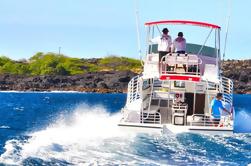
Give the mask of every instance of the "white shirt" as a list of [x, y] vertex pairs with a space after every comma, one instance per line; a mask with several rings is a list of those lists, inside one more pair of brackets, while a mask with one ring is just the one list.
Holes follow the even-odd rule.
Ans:
[[172, 42], [171, 36], [169, 35], [161, 35], [163, 36], [159, 36], [153, 39], [151, 39], [151, 42], [159, 44], [158, 45], [158, 51], [164, 51], [169, 52], [169, 48], [171, 48]]
[[177, 37], [174, 41], [173, 43], [175, 48], [176, 48], [176, 52], [179, 51], [186, 51], [186, 39], [182, 37]]

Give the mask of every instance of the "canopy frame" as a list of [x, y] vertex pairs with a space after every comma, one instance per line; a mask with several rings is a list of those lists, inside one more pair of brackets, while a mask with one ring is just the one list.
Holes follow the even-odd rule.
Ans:
[[203, 22], [194, 21], [184, 20], [165, 20], [161, 21], [147, 22], [144, 24], [147, 26], [157, 25], [164, 24], [183, 24], [197, 26], [205, 27], [210, 28], [217, 29], [221, 29], [221, 27], [217, 25], [209, 23]]

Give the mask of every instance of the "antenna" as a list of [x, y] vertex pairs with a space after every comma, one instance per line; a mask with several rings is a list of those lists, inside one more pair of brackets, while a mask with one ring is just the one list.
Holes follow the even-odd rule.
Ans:
[[229, 0], [228, 3], [229, 11], [227, 12], [229, 12], [227, 17], [226, 32], [224, 45], [223, 56], [223, 62], [225, 58], [226, 49], [227, 41], [228, 37], [229, 25], [231, 14], [231, 6], [232, 8], [231, 4], [231, 0]]
[[61, 47], [62, 46], [58, 47], [58, 55], [62, 54], [61, 53]]
[[140, 56], [141, 63], [143, 66], [142, 57], [141, 42], [140, 40], [141, 38], [140, 33], [140, 29], [139, 25], [140, 27], [139, 20], [139, 13], [137, 0], [133, 1], [135, 2], [135, 11], [136, 23], [137, 37], [138, 52], [139, 58]]

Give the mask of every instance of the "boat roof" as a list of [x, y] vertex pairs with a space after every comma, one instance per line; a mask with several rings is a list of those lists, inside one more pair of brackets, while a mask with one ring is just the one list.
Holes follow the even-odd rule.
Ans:
[[146, 22], [145, 25], [148, 26], [154, 25], [165, 24], [183, 24], [197, 26], [205, 27], [210, 28], [217, 29], [221, 29], [221, 27], [217, 25], [208, 23], [195, 21], [181, 20], [162, 20], [162, 21]]

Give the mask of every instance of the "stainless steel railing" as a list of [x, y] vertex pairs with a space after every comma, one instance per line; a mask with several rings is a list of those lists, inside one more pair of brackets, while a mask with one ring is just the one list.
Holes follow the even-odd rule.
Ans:
[[139, 75], [134, 77], [133, 77], [129, 83], [128, 84], [127, 100], [127, 104], [131, 103], [136, 100], [141, 98], [140, 92], [141, 92], [140, 82], [139, 80], [140, 76]]
[[223, 93], [223, 101], [232, 105], [233, 99], [233, 81], [231, 79], [224, 77], [220, 77], [220, 92]]
[[[175, 53], [171, 53], [167, 55], [162, 57], [160, 61], [160, 74], [163, 75], [174, 74], [172, 73], [181, 74], [200, 75], [199, 68], [200, 68], [200, 64], [202, 64], [202, 60], [196, 55], [182, 54]], [[178, 67], [178, 65], [182, 65], [182, 67]], [[181, 69], [183, 70], [180, 70]]]
[[231, 123], [232, 119], [231, 121], [231, 116], [224, 116], [220, 118], [212, 118], [209, 116], [207, 116], [203, 114], [196, 114], [192, 115], [192, 117], [191, 121], [189, 121], [190, 126], [202, 126], [219, 127], [228, 127], [233, 125]]
[[142, 117], [141, 115], [142, 119], [141, 117], [141, 123], [158, 124], [161, 124], [161, 114], [158, 112], [151, 113], [147, 112], [142, 112]]

